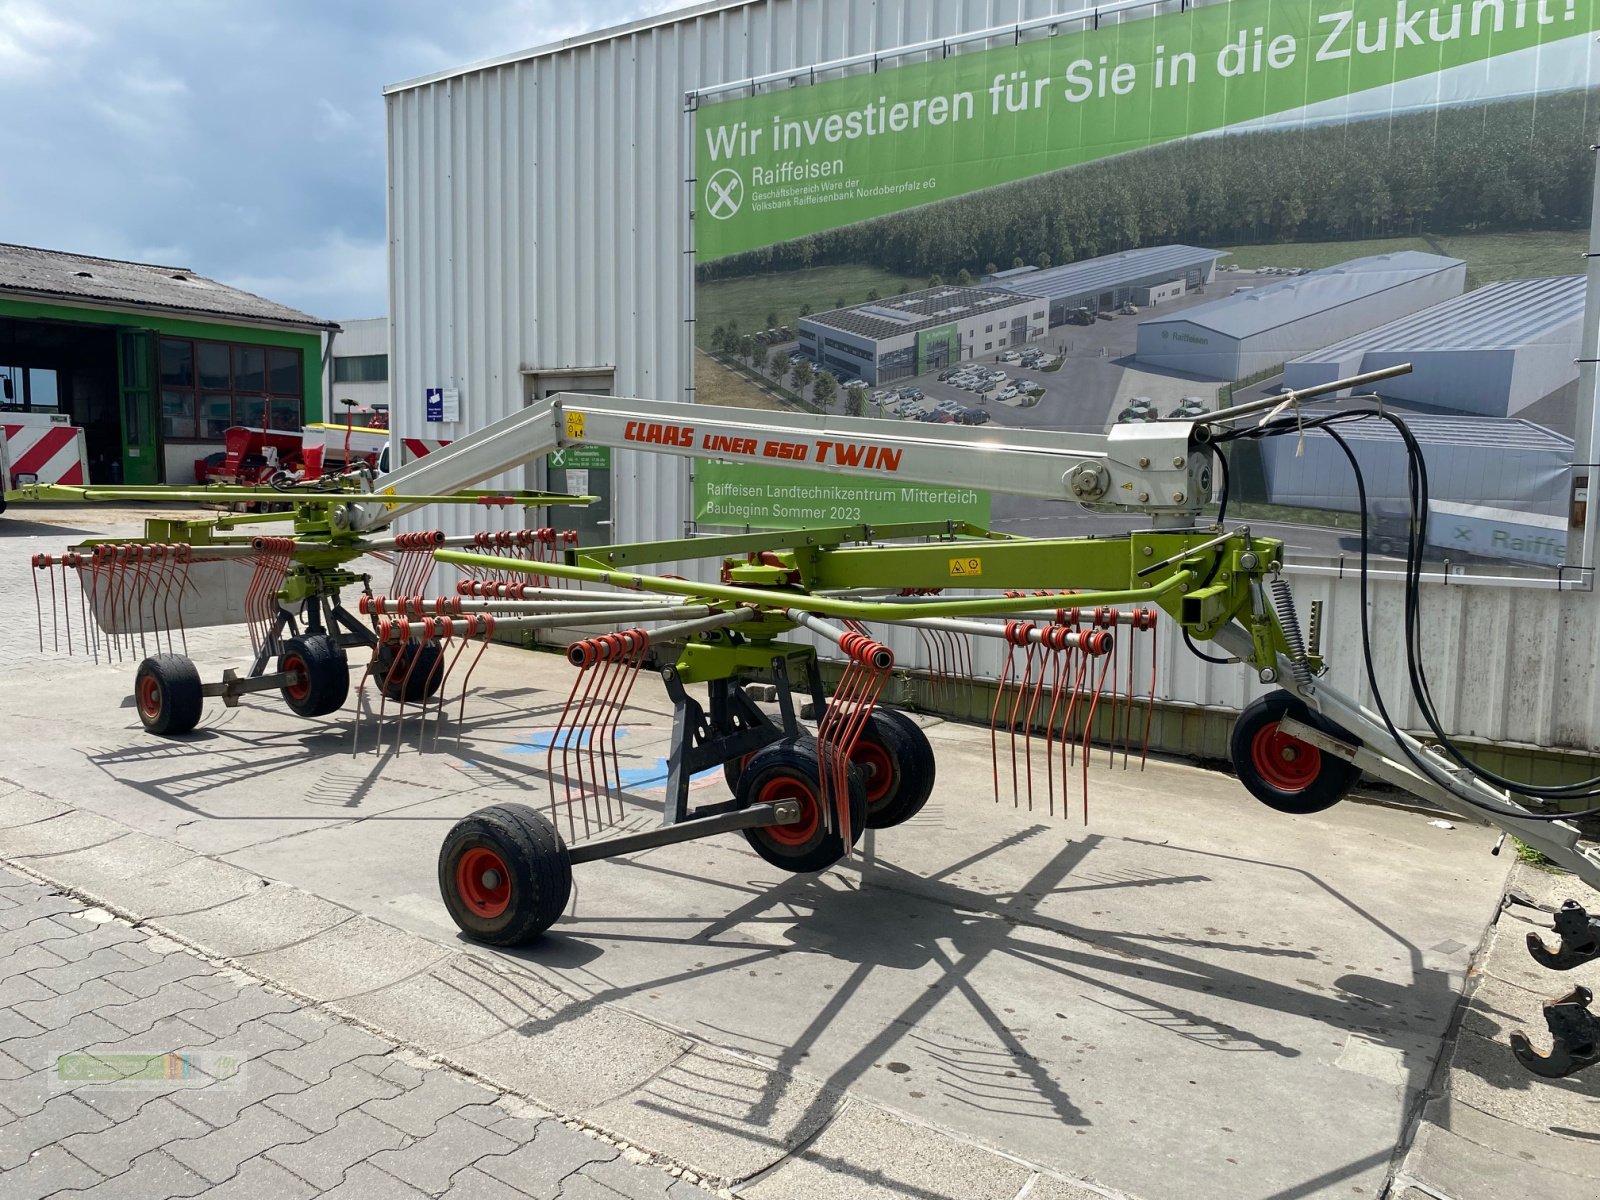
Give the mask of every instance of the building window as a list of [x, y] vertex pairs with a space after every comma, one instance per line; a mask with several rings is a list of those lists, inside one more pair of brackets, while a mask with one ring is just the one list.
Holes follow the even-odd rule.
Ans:
[[983, 348], [987, 351], [993, 348], [993, 342], [986, 342]]
[[298, 431], [303, 423], [303, 356], [298, 350], [162, 337], [159, 346], [159, 369], [163, 438], [181, 440], [220, 440], [227, 427], [242, 426]]
[[993, 324], [987, 324], [985, 331], [987, 333], [993, 333]]
[[58, 372], [51, 368], [7, 366], [0, 363], [0, 407], [13, 411], [57, 411], [60, 405]]
[[1007, 338], [1003, 336], [999, 338], [998, 337], [996, 345], [1003, 348], [1007, 343]]
[[333, 357], [333, 379], [335, 383], [357, 383], [386, 382], [388, 378], [388, 358], [386, 354]]

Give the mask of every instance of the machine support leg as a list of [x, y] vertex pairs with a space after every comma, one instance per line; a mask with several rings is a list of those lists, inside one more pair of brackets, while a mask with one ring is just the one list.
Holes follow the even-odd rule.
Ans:
[[674, 666], [663, 669], [662, 678], [675, 707], [663, 823], [664, 827], [726, 810], [728, 805], [710, 805], [691, 810], [688, 801], [688, 785], [696, 773], [742, 757], [786, 737], [800, 736], [785, 659], [776, 656], [772, 662], [782, 722], [776, 725], [746, 693], [742, 680], [729, 678], [707, 681], [709, 712], [688, 694]]

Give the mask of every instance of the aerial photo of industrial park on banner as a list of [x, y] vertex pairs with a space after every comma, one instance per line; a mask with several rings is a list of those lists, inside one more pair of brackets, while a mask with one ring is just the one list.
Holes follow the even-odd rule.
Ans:
[[[1117, 25], [1064, 22], [1011, 41], [901, 57], [700, 100], [693, 114], [696, 154], [695, 397], [704, 402], [949, 423], [1102, 433], [1117, 423], [1182, 416], [1405, 362], [1415, 370], [1379, 386], [1422, 443], [1430, 479], [1426, 558], [1546, 573], [1562, 566], [1574, 495], [1574, 437], [1580, 426], [1578, 354], [1600, 106], [1595, 52], [1600, 0], [1481, 0], [1428, 7], [1383, 0], [1321, 5], [1245, 0], [1180, 12], [1126, 11]], [[1010, 531], [1055, 537], [1107, 529], [1069, 506], [823, 474], [815, 463], [757, 467], [703, 461], [695, 472], [696, 519], [717, 528], [916, 519], [928, 510]], [[1360, 553], [1356, 479], [1332, 439], [1318, 434], [1234, 446], [1229, 514], [1289, 529], [1302, 550], [1334, 556]], [[1370, 551], [1401, 554], [1407, 527], [1406, 457], [1393, 429], [1371, 421], [1344, 427], [1366, 470]]]

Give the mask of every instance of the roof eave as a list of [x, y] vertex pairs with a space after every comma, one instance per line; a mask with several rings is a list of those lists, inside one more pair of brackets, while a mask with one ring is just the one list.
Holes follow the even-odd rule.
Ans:
[[402, 92], [579, 48], [691, 20], [710, 13], [752, 5], [762, 0], [706, 0], [702, 3], [665, 11], [656, 15], [574, 36], [569, 38], [435, 72], [383, 87], [383, 95], [387, 97]]
[[309, 332], [340, 331], [339, 323], [307, 317], [304, 321], [240, 313], [215, 309], [203, 309], [126, 300], [86, 297], [71, 293], [0, 285], [0, 297], [15, 297], [99, 311], [137, 313], [152, 313], [194, 320], [224, 322], [229, 324], [269, 328], [281, 328]]

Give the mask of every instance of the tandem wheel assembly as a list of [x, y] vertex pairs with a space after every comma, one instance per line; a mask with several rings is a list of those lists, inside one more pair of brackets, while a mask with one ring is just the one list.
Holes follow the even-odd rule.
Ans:
[[[586, 842], [570, 849], [551, 820], [527, 805], [511, 803], [482, 808], [457, 822], [446, 836], [438, 859], [438, 880], [445, 906], [458, 927], [472, 940], [506, 947], [531, 942], [560, 918], [570, 897], [574, 864], [739, 830], [762, 859], [783, 870], [801, 874], [823, 871], [845, 857], [846, 845], [837, 821], [826, 810], [836, 773], [835, 749], [821, 749], [814, 737], [783, 737], [725, 764], [734, 792], [733, 800], [694, 811], [684, 820], [649, 831]], [[898, 713], [878, 710], [844, 771], [852, 842], [869, 826], [882, 828], [908, 819], [925, 804], [934, 782], [932, 752], [916, 723]]]

